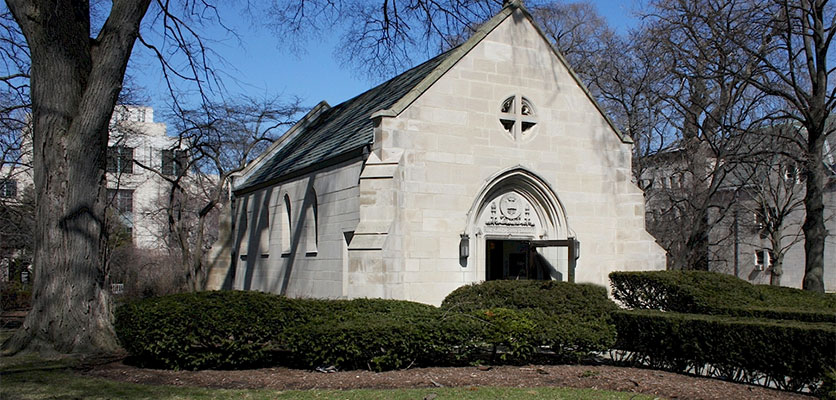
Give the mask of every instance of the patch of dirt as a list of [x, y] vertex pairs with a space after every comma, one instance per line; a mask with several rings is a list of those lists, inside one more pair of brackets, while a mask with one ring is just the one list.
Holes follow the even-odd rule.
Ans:
[[499, 366], [491, 367], [419, 368], [378, 373], [363, 370], [327, 373], [285, 368], [271, 368], [231, 371], [208, 370], [204, 371], [170, 371], [138, 368], [118, 362], [96, 366], [82, 374], [127, 382], [160, 385], [175, 385], [241, 389], [248, 388], [263, 388], [279, 390], [332, 389], [350, 389], [369, 388], [380, 389], [487, 386], [532, 387], [552, 386], [601, 389], [649, 394], [672, 399], [756, 399], [812, 399], [809, 396], [713, 379], [696, 377], [654, 370], [598, 365]]

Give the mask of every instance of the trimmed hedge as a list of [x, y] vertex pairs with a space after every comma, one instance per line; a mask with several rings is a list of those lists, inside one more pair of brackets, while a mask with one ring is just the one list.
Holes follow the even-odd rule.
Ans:
[[122, 346], [135, 357], [136, 362], [142, 366], [175, 369], [238, 368], [264, 364], [272, 361], [273, 351], [281, 347], [283, 328], [304, 322], [309, 316], [300, 302], [279, 296], [256, 292], [219, 291], [181, 294], [146, 299], [118, 307], [115, 311], [115, 329]]
[[491, 347], [491, 362], [527, 363], [543, 349], [550, 350], [554, 362], [576, 362], [593, 352], [606, 350], [615, 342], [615, 329], [609, 318], [610, 313], [618, 309], [607, 297], [606, 289], [596, 285], [551, 281], [519, 280], [496, 280], [460, 287], [446, 297], [440, 308], [448, 312], [459, 312], [471, 315], [481, 323], [481, 340]]
[[550, 314], [570, 314], [586, 316], [599, 316], [606, 315], [618, 308], [613, 302], [608, 299], [606, 288], [590, 284], [578, 284], [566, 282], [552, 281], [522, 280], [496, 280], [463, 286], [455, 290], [444, 299], [440, 308], [453, 311], [470, 312], [494, 308], [527, 309], [534, 309], [543, 311]]
[[228, 291], [180, 294], [147, 299], [121, 306], [115, 310], [115, 328], [120, 341], [139, 365], [175, 369], [233, 368], [273, 364], [300, 364], [308, 367], [333, 366], [342, 369], [366, 368], [378, 371], [416, 366], [458, 365], [483, 362], [520, 364], [530, 362], [536, 357], [562, 362], [577, 361], [592, 352], [606, 350], [615, 342], [615, 329], [609, 319], [609, 313], [617, 307], [607, 299], [604, 288], [555, 282], [520, 281], [501, 281], [468, 286], [451, 294], [442, 308], [406, 301], [371, 299], [341, 300], [291, 299], [265, 293]]
[[287, 349], [308, 367], [333, 366], [342, 369], [369, 369], [377, 371], [404, 368], [414, 365], [424, 365], [436, 353], [443, 353], [447, 348], [438, 344], [440, 311], [433, 306], [405, 301], [373, 299], [358, 299], [354, 300], [304, 300], [312, 318], [305, 323], [287, 329]]
[[783, 389], [797, 390], [807, 387], [814, 387], [836, 363], [836, 325], [825, 323], [812, 323], [718, 316], [687, 314], [642, 310], [616, 312], [612, 314], [617, 330], [616, 349], [633, 352], [632, 361], [657, 368], [663, 368], [681, 372], [702, 372], [708, 366], [714, 370], [707, 375], [752, 383], [766, 384], [773, 382]]
[[814, 322], [836, 322], [836, 296], [789, 288], [760, 285], [754, 285], [730, 275], [703, 271], [650, 271], [646, 272], [614, 272], [610, 274], [613, 297], [629, 308], [659, 310], [686, 313], [707, 314]]
[[8, 311], [13, 310], [24, 310], [31, 307], [31, 300], [32, 294], [31, 287], [15, 281], [9, 282], [0, 282], [0, 310]]

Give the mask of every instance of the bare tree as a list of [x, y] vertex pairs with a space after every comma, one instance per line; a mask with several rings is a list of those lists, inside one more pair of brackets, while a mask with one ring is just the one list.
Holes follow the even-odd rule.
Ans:
[[[618, 58], [607, 52], [615, 49], [612, 45], [620, 39], [610, 28], [605, 19], [599, 15], [595, 6], [586, 0], [577, 2], [552, 2], [537, 6], [531, 9], [532, 15], [555, 47], [559, 50], [582, 80], [592, 90], [594, 95], [600, 99], [600, 93], [595, 92], [597, 88], [594, 82], [601, 79], [608, 79], [607, 74], [612, 72], [609, 68], [611, 62], [617, 62]], [[624, 54], [626, 49], [622, 48], [619, 52]]]
[[[675, 208], [675, 224], [671, 226], [679, 231], [679, 240], [668, 247], [672, 268], [707, 269], [710, 244], [708, 232], [712, 226], [726, 217], [731, 197], [719, 194], [729, 190], [728, 177], [736, 163], [739, 150], [749, 132], [761, 125], [765, 117], [764, 96], [751, 89], [748, 79], [755, 65], [748, 55], [728, 52], [728, 47], [735, 41], [760, 43], [762, 39], [751, 33], [748, 28], [754, 10], [731, 8], [728, 4], [709, 1], [658, 0], [652, 3], [646, 18], [645, 37], [656, 42], [665, 81], [656, 87], [661, 90], [658, 94], [666, 105], [661, 109], [671, 128], [669, 136], [676, 139], [674, 147], [679, 155], [675, 164], [667, 165], [663, 173], [678, 180], [676, 190], [662, 190], [655, 193], [665, 197], [663, 203]], [[727, 27], [721, 35], [715, 27], [720, 25]], [[738, 74], [729, 74], [728, 70], [736, 70]]]
[[189, 153], [175, 159], [177, 166], [176, 171], [163, 171], [139, 164], [143, 168], [152, 170], [168, 183], [167, 195], [160, 203], [160, 214], [164, 225], [168, 227], [167, 241], [180, 261], [180, 270], [185, 273], [184, 278], [190, 290], [200, 290], [205, 287], [207, 272], [204, 257], [206, 251], [217, 238], [217, 220], [220, 209], [228, 204], [229, 196], [229, 178], [266, 150], [294, 121], [302, 109], [299, 98], [286, 103], [277, 97], [258, 99], [247, 97], [240, 97], [226, 102], [209, 103], [198, 109], [188, 110], [174, 106], [171, 114], [180, 144], [176, 147], [186, 147]]
[[23, 134], [26, 123], [26, 111], [30, 105], [29, 92], [29, 53], [19, 29], [8, 10], [4, 10], [0, 15], [0, 43], [5, 43], [0, 54], [0, 170], [5, 175], [0, 178], [9, 178], [15, 168], [26, 162], [25, 149], [23, 145]]
[[[176, 8], [171, 3], [147, 0], [95, 3], [92, 8], [88, 1], [7, 0], [6, 5], [15, 22], [5, 19], [11, 29], [18, 29], [25, 42], [1, 43], [6, 55], [11, 49], [28, 50], [31, 108], [34, 183], [37, 215], [34, 231], [34, 275], [33, 307], [20, 330], [2, 346], [5, 353], [12, 353], [24, 349], [57, 352], [105, 352], [118, 348], [111, 322], [110, 298], [105, 284], [108, 271], [105, 261], [105, 165], [109, 122], [124, 83], [125, 71], [144, 17], [150, 10], [154, 16], [149, 26], [160, 28], [157, 37], [164, 47], [153, 46], [152, 40], [142, 39], [143, 45], [158, 54], [168, 72], [199, 83], [205, 80], [206, 72], [200, 39], [186, 24], [189, 20], [210, 18], [215, 9], [202, 2], [182, 1]], [[189, 60], [186, 70], [172, 68], [171, 57]]]
[[826, 179], [824, 160], [824, 144], [826, 137], [832, 134], [835, 128], [828, 120], [836, 105], [836, 86], [833, 81], [834, 67], [827, 64], [832, 63], [831, 43], [836, 32], [836, 8], [827, 0], [762, 0], [747, 2], [759, 11], [757, 18], [753, 19], [749, 29], [766, 39], [761, 44], [737, 40], [729, 50], [742, 52], [758, 62], [757, 73], [745, 76], [748, 82], [759, 90], [781, 102], [781, 107], [775, 110], [776, 122], [796, 123], [804, 129], [792, 130], [788, 140], [796, 145], [804, 156], [801, 171], [805, 187], [804, 203], [805, 217], [803, 228], [805, 243], [805, 275], [803, 283], [803, 289], [824, 292], [823, 267], [826, 236], [823, 195]]
[[[415, 61], [413, 57], [429, 57], [460, 44], [476, 31], [483, 22], [490, 18], [506, 4], [523, 4], [518, 0], [445, 0], [441, 1], [419, 0], [370, 2], [352, 1], [308, 0], [299, 4], [292, 0], [282, 0], [271, 3], [268, 24], [276, 33], [296, 37], [314, 35], [339, 23], [347, 27], [341, 38], [339, 57], [371, 77], [379, 78], [412, 66]], [[525, 2], [525, 6], [544, 29], [545, 33], [581, 75], [596, 66], [589, 61], [596, 50], [602, 46], [603, 38], [613, 34], [593, 5], [587, 1], [568, 2], [544, 0], [530, 0]], [[293, 47], [294, 41], [286, 44]]]
[[[62, 352], [106, 352], [118, 348], [111, 322], [110, 296], [105, 285], [109, 271], [105, 262], [105, 168], [109, 121], [124, 83], [125, 72], [136, 41], [158, 58], [171, 91], [178, 89], [176, 81], [185, 80], [195, 87], [203, 103], [208, 103], [210, 91], [222, 86], [205, 60], [211, 53], [196, 30], [207, 21], [218, 20], [218, 12], [211, 2], [184, 0], [173, 2], [157, 0], [118, 0], [108, 2], [70, 1], [29, 0], [7, 0], [3, 15], [11, 15], [2, 21], [26, 42], [0, 43], [6, 53], [15, 48], [28, 53], [31, 108], [34, 183], [37, 215], [34, 231], [34, 264], [36, 279], [33, 294], [34, 304], [21, 329], [3, 345], [3, 353], [14, 353], [23, 349]], [[488, 15], [501, 5], [498, 1], [470, 1], [441, 4], [416, 0], [404, 8], [398, 8], [396, 3], [383, 0], [383, 19], [368, 21], [371, 33], [383, 33], [381, 46], [371, 45], [370, 60], [398, 60], [373, 51], [392, 44], [389, 54], [398, 55], [397, 41], [408, 36], [402, 23], [408, 19], [422, 22], [426, 32], [441, 32], [445, 24], [459, 28], [461, 22], [478, 14]], [[355, 1], [289, 1], [284, 15], [293, 21], [306, 22], [312, 6], [335, 11], [342, 6], [362, 11], [370, 9], [367, 2]], [[368, 36], [358, 36], [347, 50], [362, 50], [369, 45]], [[185, 109], [174, 96], [175, 108]], [[360, 12], [352, 15], [365, 16], [372, 15]], [[402, 43], [417, 44], [409, 39]]]
[[[733, 174], [732, 178], [741, 181], [740, 190], [736, 193], [737, 211], [744, 210], [744, 216], [738, 216], [732, 228], [738, 230], [734, 235], [735, 239], [756, 249], [757, 257], [764, 262], [757, 264], [763, 268], [769, 263], [770, 284], [777, 286], [781, 284], [785, 256], [791, 247], [803, 240], [801, 229], [804, 212], [804, 189], [799, 168], [803, 163], [803, 156], [792, 143], [785, 140], [787, 130], [796, 130], [800, 128], [789, 124], [763, 128], [767, 131], [757, 135], [749, 135], [747, 143]], [[745, 228], [743, 233], [738, 232], [741, 224]]]

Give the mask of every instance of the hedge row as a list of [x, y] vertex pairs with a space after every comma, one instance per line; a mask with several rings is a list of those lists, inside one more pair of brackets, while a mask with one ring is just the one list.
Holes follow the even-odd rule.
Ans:
[[773, 383], [784, 389], [797, 390], [807, 387], [815, 387], [836, 364], [836, 325], [828, 323], [816, 323], [688, 314], [643, 310], [619, 311], [612, 314], [617, 330], [616, 349], [632, 352], [631, 361], [653, 367], [683, 372], [701, 373], [726, 379], [766, 385]]
[[659, 310], [686, 313], [705, 314], [815, 322], [836, 322], [836, 296], [829, 294], [823, 294], [789, 288], [760, 285], [754, 285], [730, 275], [701, 271], [652, 271], [648, 272], [614, 272], [610, 274], [613, 297], [629, 308]]
[[[615, 330], [609, 321], [609, 311], [616, 307], [607, 300], [605, 289], [584, 286], [579, 289], [572, 285], [535, 285], [529, 281], [513, 283], [487, 284], [489, 295], [481, 284], [459, 289], [456, 296], [472, 299], [474, 290], [483, 301], [482, 306], [452, 307], [452, 300], [443, 308], [404, 301], [371, 299], [343, 300], [292, 299], [256, 292], [208, 292], [168, 296], [143, 300], [116, 309], [116, 331], [123, 345], [141, 365], [177, 369], [238, 368], [256, 365], [299, 363], [308, 367], [333, 366], [342, 369], [368, 368], [376, 371], [414, 366], [453, 365], [486, 361], [496, 363], [525, 363], [546, 352], [556, 361], [577, 360], [593, 351], [605, 351], [615, 342]], [[501, 298], [515, 285], [534, 298], [519, 298], [501, 307]]]
[[115, 310], [115, 329], [122, 345], [143, 366], [175, 369], [238, 368], [262, 364], [271, 360], [271, 349], [281, 348], [282, 329], [302, 323], [309, 317], [301, 302], [263, 293], [226, 291], [179, 294], [147, 299], [123, 305]]
[[522, 310], [529, 309], [543, 310], [548, 313], [557, 315], [570, 314], [581, 316], [599, 316], [606, 315], [617, 309], [616, 305], [608, 299], [605, 287], [588, 284], [578, 284], [556, 281], [518, 280], [496, 280], [463, 286], [455, 290], [446, 297], [441, 306], [442, 309], [454, 311], [470, 312], [494, 308], [506, 308]]
[[31, 307], [31, 287], [15, 281], [0, 282], [0, 310], [8, 311], [13, 310], [24, 310]]

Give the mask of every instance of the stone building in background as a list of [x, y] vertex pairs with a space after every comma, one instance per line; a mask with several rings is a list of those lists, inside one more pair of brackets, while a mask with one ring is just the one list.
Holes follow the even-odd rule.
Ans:
[[644, 196], [631, 179], [631, 140], [614, 126], [523, 7], [511, 3], [485, 24], [466, 42], [336, 107], [322, 102], [233, 181], [234, 196], [226, 261], [215, 262], [209, 286], [273, 292], [298, 297], [345, 298], [369, 297], [403, 299], [436, 304], [458, 286], [491, 279], [556, 279], [607, 285], [610, 271], [664, 269], [664, 251], [644, 229]]
[[[805, 187], [800, 164], [803, 158], [790, 138], [797, 134], [804, 135], [803, 129], [792, 125], [781, 125], [735, 139], [731, 137], [725, 158], [720, 162], [705, 146], [699, 155], [689, 154], [675, 145], [643, 159], [643, 169], [638, 181], [646, 196], [646, 217], [648, 230], [668, 252], [668, 267], [673, 268], [673, 258], [683, 253], [682, 248], [699, 243], [702, 258], [692, 263], [710, 271], [731, 274], [755, 284], [773, 284], [801, 289], [805, 270], [804, 236], [802, 230], [805, 214], [804, 203]], [[823, 150], [827, 182], [824, 186], [824, 216], [828, 236], [825, 243], [824, 266], [825, 291], [836, 291], [836, 135], [826, 138]], [[687, 237], [695, 225], [694, 218], [700, 207], [705, 208], [706, 227], [700, 241]], [[693, 164], [705, 167], [701, 173], [693, 170]], [[700, 156], [705, 163], [693, 162]]]
[[[166, 239], [168, 227], [165, 222], [163, 211], [171, 185], [160, 175], [173, 177], [180, 173], [186, 156], [185, 146], [175, 137], [166, 136], [166, 124], [154, 121], [154, 110], [150, 106], [118, 105], [112, 117], [107, 159], [107, 195], [109, 203], [109, 218], [116, 223], [110, 228], [124, 240], [140, 249], [151, 250], [165, 250], [168, 246]], [[31, 167], [31, 144], [24, 133], [20, 156], [12, 165], [4, 165], [0, 179], [0, 200], [5, 205], [18, 205], [28, 201], [34, 203], [31, 193], [33, 178]], [[5, 253], [1, 258], [14, 258], [19, 251]]]
[[164, 212], [171, 186], [164, 177], [174, 178], [186, 171], [181, 170], [186, 166], [186, 145], [176, 137], [167, 136], [165, 123], [155, 122], [153, 108], [145, 106], [117, 106], [113, 119], [107, 157], [107, 194], [112, 214], [129, 236], [134, 245], [140, 249], [167, 249], [167, 226]]

